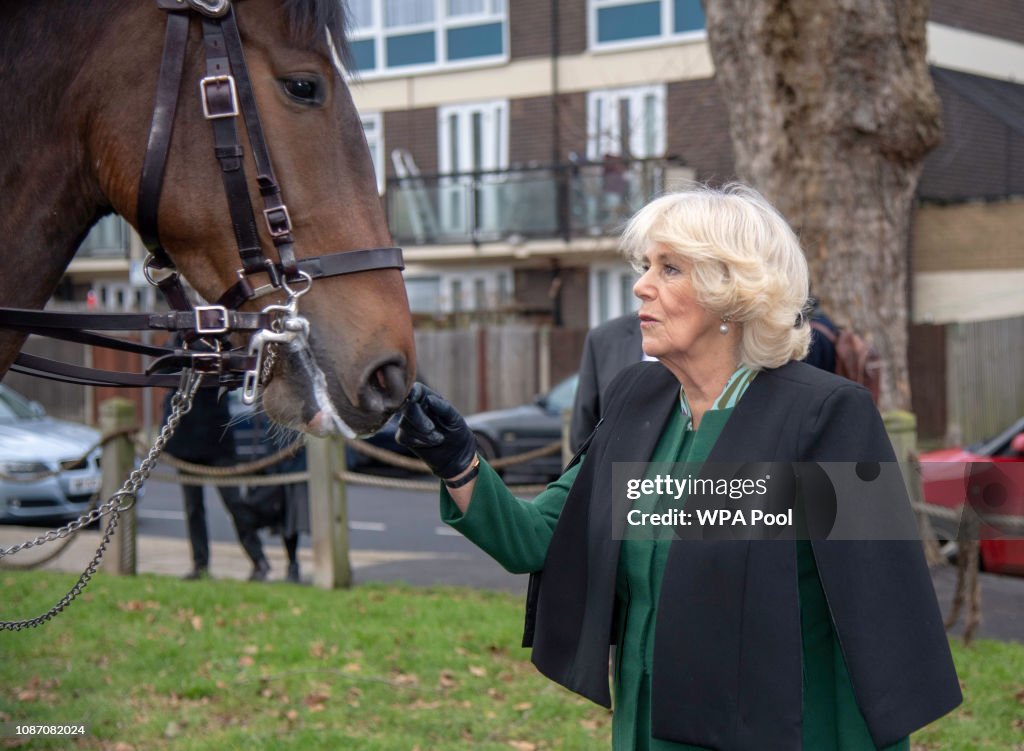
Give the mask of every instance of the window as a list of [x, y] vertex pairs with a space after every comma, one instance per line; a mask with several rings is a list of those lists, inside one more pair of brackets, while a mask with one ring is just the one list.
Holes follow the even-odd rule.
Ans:
[[476, 230], [488, 230], [499, 226], [501, 214], [500, 181], [493, 176], [484, 176], [477, 180], [470, 173], [503, 170], [508, 168], [508, 103], [503, 100], [491, 101], [438, 108], [439, 158], [439, 169], [442, 174], [458, 174], [462, 177], [445, 179], [439, 187], [441, 233], [464, 235]]
[[406, 276], [405, 281], [410, 307], [413, 312], [435, 314], [493, 310], [495, 302], [504, 294], [510, 298], [512, 292], [508, 289], [509, 277], [507, 270], [468, 268], [447, 269], [438, 275], [420, 276]]
[[592, 91], [588, 93], [588, 143], [587, 156], [592, 161], [598, 161], [609, 155], [636, 158], [648, 158], [662, 156], [666, 148], [666, 115], [665, 111], [666, 89], [664, 85], [657, 85], [624, 89]]
[[597, 49], [657, 42], [702, 35], [705, 27], [705, 19], [700, 0], [590, 0], [589, 11], [590, 47]]
[[485, 310], [489, 308], [486, 284], [485, 280], [481, 278], [474, 279], [474, 302], [473, 306], [475, 310]]
[[384, 143], [381, 117], [379, 113], [361, 114], [361, 121], [371, 156], [378, 187], [378, 193], [383, 193], [385, 184]]
[[460, 312], [465, 309], [464, 302], [463, 284], [461, 279], [453, 279], [451, 282], [451, 310], [454, 312]]
[[431, 68], [505, 60], [507, 56], [507, 21], [506, 0], [353, 0], [349, 3], [351, 27], [350, 42], [355, 69], [363, 76], [392, 72], [405, 74]]
[[409, 305], [411, 312], [430, 313], [440, 312], [441, 306], [440, 296], [441, 290], [441, 278], [437, 276], [425, 276], [423, 277], [406, 277], [405, 282]]
[[77, 252], [78, 258], [127, 258], [129, 251], [129, 229], [127, 224], [119, 215], [111, 214], [100, 219], [90, 230], [78, 248]]
[[629, 265], [620, 264], [601, 264], [592, 266], [590, 273], [590, 310], [589, 321], [591, 328], [608, 320], [639, 309], [639, 301], [631, 291], [637, 279], [637, 274]]

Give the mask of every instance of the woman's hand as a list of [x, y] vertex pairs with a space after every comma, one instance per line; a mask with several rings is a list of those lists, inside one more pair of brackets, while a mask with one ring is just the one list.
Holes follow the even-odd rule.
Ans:
[[446, 480], [452, 480], [465, 473], [473, 463], [477, 449], [475, 437], [459, 412], [444, 398], [418, 381], [413, 387], [405, 404], [395, 437], [397, 443], [409, 449], [425, 462], [435, 475]]

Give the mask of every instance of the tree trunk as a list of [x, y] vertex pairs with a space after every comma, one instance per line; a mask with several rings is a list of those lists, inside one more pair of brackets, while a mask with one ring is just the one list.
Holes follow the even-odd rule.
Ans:
[[829, 317], [867, 336], [884, 357], [880, 408], [910, 409], [910, 393], [907, 363], [908, 260], [913, 199], [924, 156], [941, 141], [940, 106], [926, 65], [927, 0], [704, 0], [709, 41], [718, 83], [729, 112], [737, 174], [765, 194], [798, 231], [811, 268], [812, 290]]

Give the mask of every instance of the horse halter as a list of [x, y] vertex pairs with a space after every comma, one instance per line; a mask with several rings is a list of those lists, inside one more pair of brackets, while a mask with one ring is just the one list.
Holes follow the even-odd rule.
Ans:
[[[218, 378], [203, 385], [244, 386], [243, 401], [252, 404], [257, 398], [262, 371], [269, 369], [264, 358], [264, 346], [305, 338], [309, 325], [297, 312], [297, 301], [317, 279], [381, 269], [404, 269], [401, 248], [391, 247], [344, 251], [303, 258], [295, 257], [291, 219], [272, 166], [231, 1], [227, 0], [154, 0], [168, 16], [152, 119], [139, 185], [137, 204], [137, 228], [150, 253], [145, 263], [145, 275], [163, 294], [173, 311], [166, 314], [113, 314], [59, 313], [0, 308], [0, 327], [158, 357], [145, 376], [85, 368], [21, 354], [11, 369], [35, 375], [91, 385], [176, 386], [179, 376], [158, 372], [174, 367], [186, 367]], [[191, 19], [196, 14], [202, 23], [206, 73], [197, 84], [203, 115], [213, 128], [214, 154], [220, 167], [240, 262], [236, 281], [211, 305], [192, 307], [173, 262], [159, 241], [158, 211], [182, 81]], [[263, 201], [262, 218], [277, 252], [277, 262], [264, 255], [247, 181], [237, 119], [243, 119], [256, 169], [256, 182]], [[184, 333], [185, 349], [152, 347], [96, 334], [82, 329], [130, 330], [151, 329], [175, 330]], [[244, 303], [278, 289], [289, 295], [286, 304], [267, 306], [260, 314], [237, 311]], [[226, 337], [235, 332], [251, 333], [247, 352], [229, 348]], [[213, 352], [193, 351], [187, 346], [200, 338], [214, 343]], [[269, 283], [254, 289], [249, 278], [256, 274], [266, 274]]]

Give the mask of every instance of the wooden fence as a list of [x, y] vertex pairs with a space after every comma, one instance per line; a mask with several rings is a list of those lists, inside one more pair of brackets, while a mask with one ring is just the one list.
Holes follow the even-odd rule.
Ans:
[[947, 325], [947, 332], [947, 442], [959, 444], [974, 442], [993, 435], [1024, 414], [1024, 317]]
[[586, 331], [506, 324], [499, 326], [452, 330], [422, 330], [416, 332], [418, 368], [425, 381], [433, 388], [445, 395], [464, 414], [519, 405], [530, 402], [538, 394], [543, 392], [577, 370]]

